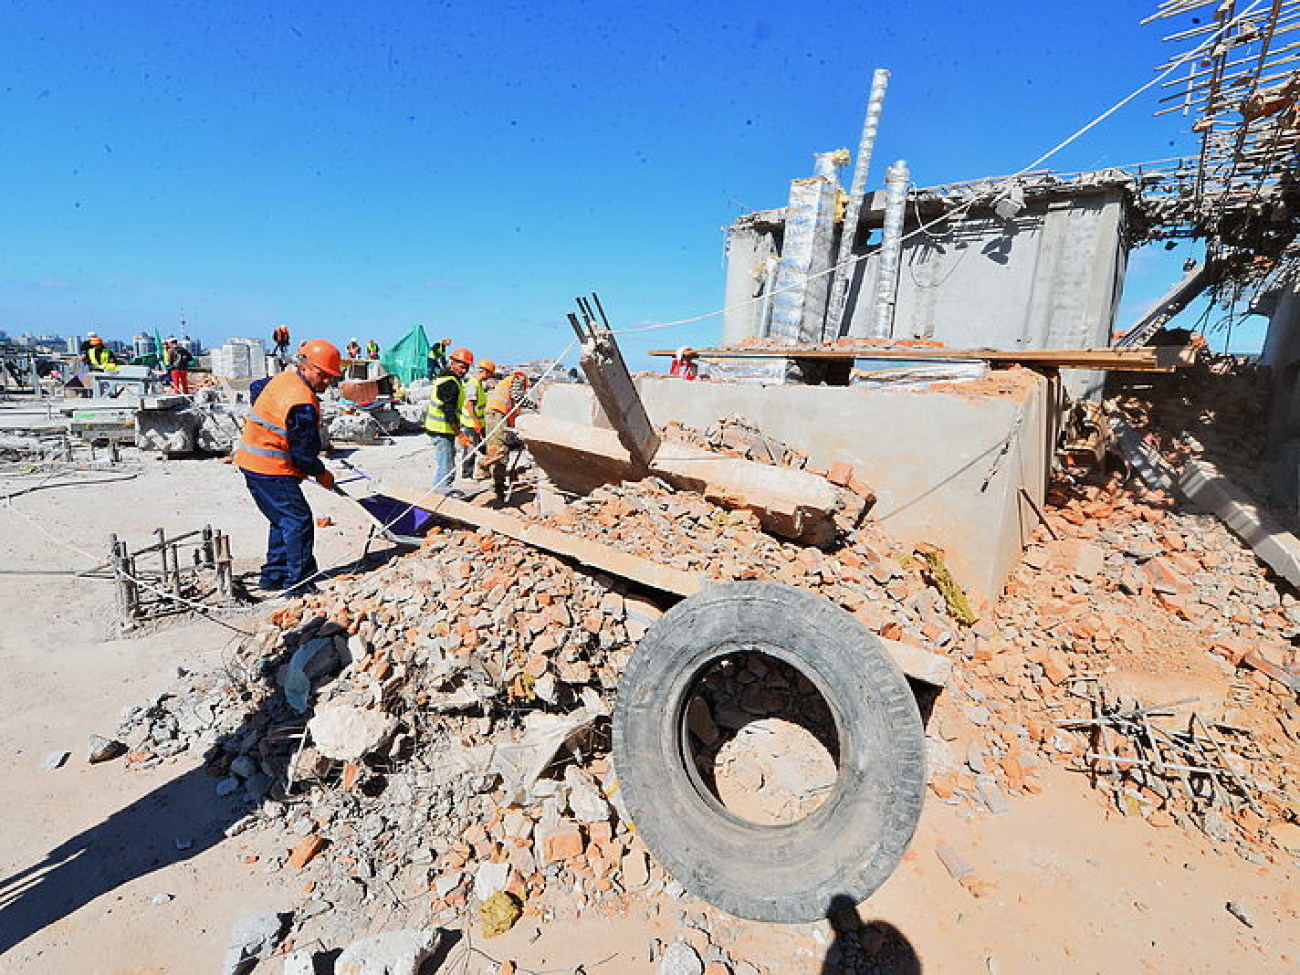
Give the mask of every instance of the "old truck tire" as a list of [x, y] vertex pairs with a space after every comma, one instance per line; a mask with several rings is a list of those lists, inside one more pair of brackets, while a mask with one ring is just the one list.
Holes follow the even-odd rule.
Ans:
[[[875, 636], [845, 611], [813, 593], [768, 581], [713, 586], [675, 606], [649, 630], [634, 654], [619, 686], [614, 721], [614, 757], [627, 814], [657, 860], [680, 885], [717, 907], [750, 920], [804, 922], [826, 917], [837, 894], [860, 903], [884, 883], [898, 864], [917, 827], [925, 788], [924, 735], [917, 703], [904, 676]], [[827, 704], [838, 736], [838, 771], [829, 795], [815, 811], [796, 822], [771, 826], [751, 823], [731, 813], [704, 783], [690, 756], [685, 713], [699, 678], [725, 656], [757, 651], [793, 666], [816, 687]]]

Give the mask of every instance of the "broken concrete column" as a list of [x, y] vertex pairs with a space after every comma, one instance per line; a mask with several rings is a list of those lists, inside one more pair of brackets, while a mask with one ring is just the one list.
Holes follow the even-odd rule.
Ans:
[[605, 414], [627, 454], [641, 470], [647, 469], [660, 445], [659, 437], [649, 419], [612, 333], [607, 329], [600, 329], [593, 323], [589, 323], [589, 332], [583, 336], [580, 363]]
[[[721, 455], [685, 444], [667, 441], [660, 446], [649, 471], [681, 490], [693, 491], [728, 509], [752, 511], [765, 529], [777, 535], [815, 545], [831, 544], [839, 529], [854, 526], [864, 513], [866, 501], [851, 492], [840, 490], [819, 475]], [[558, 487], [586, 494], [599, 485], [639, 478], [638, 469], [615, 435], [608, 431], [536, 415], [521, 417], [518, 428], [537, 464]]]
[[791, 184], [784, 239], [775, 282], [769, 336], [775, 343], [787, 345], [805, 344], [820, 341], [828, 302], [836, 201], [839, 187], [834, 177], [815, 176], [794, 180]]

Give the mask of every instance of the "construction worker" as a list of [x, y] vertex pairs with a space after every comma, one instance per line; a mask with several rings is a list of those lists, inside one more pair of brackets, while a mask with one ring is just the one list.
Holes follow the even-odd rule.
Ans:
[[88, 354], [92, 344], [92, 340], [99, 337], [95, 331], [88, 331], [84, 340], [80, 343], [79, 352], [82, 362], [89, 366], [90, 362]]
[[459, 348], [452, 352], [444, 369], [433, 379], [425, 421], [425, 429], [429, 435], [434, 455], [435, 466], [433, 491], [443, 494], [452, 494], [455, 474], [455, 446], [461, 430], [461, 418], [464, 407], [465, 390], [462, 380], [473, 363], [473, 354], [467, 349]]
[[164, 366], [168, 369], [171, 384], [173, 391], [179, 394], [186, 394], [190, 392], [188, 376], [188, 371], [193, 358], [189, 349], [179, 343], [175, 336], [165, 339], [163, 352]]
[[498, 502], [504, 502], [506, 490], [507, 458], [514, 436], [512, 428], [527, 392], [529, 383], [527, 376], [522, 371], [517, 371], [499, 381], [487, 397], [484, 422], [487, 434], [486, 448], [482, 464], [485, 471], [492, 477], [495, 496]]
[[380, 356], [380, 347], [376, 340], [372, 338], [367, 343], [365, 353], [368, 360], [378, 360]]
[[92, 335], [89, 340], [89, 344], [86, 355], [86, 360], [92, 369], [103, 370], [112, 370], [118, 368], [118, 363], [112, 351], [105, 346], [102, 338], [97, 335]]
[[257, 506], [270, 523], [266, 561], [261, 568], [260, 588], [265, 591], [289, 590], [296, 596], [315, 589], [310, 580], [318, 573], [313, 552], [315, 523], [299, 482], [310, 476], [327, 489], [334, 489], [334, 478], [320, 460], [320, 395], [342, 374], [341, 355], [336, 346], [318, 338], [304, 344], [296, 367], [251, 384], [252, 409], [244, 425], [242, 439], [233, 457]]
[[355, 360], [361, 358], [361, 346], [356, 338], [351, 338], [347, 344], [345, 354], [347, 358]]
[[444, 338], [438, 343], [432, 345], [428, 354], [428, 377], [433, 378], [441, 374], [446, 370], [448, 365], [447, 352], [451, 342], [451, 338]]
[[273, 353], [277, 360], [280, 368], [284, 369], [287, 365], [288, 350], [290, 342], [290, 333], [287, 325], [279, 325], [272, 331]]
[[462, 449], [461, 475], [472, 479], [484, 434], [484, 418], [486, 407], [487, 387], [496, 377], [496, 364], [491, 360], [485, 358], [479, 361], [475, 374], [464, 381], [464, 403], [461, 415], [461, 430], [458, 441]]

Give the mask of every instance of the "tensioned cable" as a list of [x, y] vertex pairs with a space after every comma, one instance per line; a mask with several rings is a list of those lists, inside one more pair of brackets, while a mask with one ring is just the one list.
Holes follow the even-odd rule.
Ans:
[[[1169, 75], [1213, 46], [1211, 37], [1172, 62], [1167, 68], [1145, 84], [1136, 89], [1027, 165], [1001, 180], [1007, 182], [1020, 178], [1068, 146], [1135, 99], [1161, 82]], [[734, 311], [739, 311], [777, 295], [795, 290], [792, 285], [763, 293], [736, 304], [703, 314], [667, 322], [613, 330], [615, 334], [631, 334], [671, 328], [707, 320]], [[979, 203], [981, 198], [976, 197], [959, 204], [952, 209], [904, 234], [901, 240], [906, 241], [940, 223], [952, 219]], [[849, 257], [844, 261], [820, 271], [807, 274], [806, 280], [815, 280], [866, 259], [873, 255], [865, 254]], [[1258, 1], [1234, 18], [1233, 22], [1242, 20], [1257, 10], [1264, 0]]]

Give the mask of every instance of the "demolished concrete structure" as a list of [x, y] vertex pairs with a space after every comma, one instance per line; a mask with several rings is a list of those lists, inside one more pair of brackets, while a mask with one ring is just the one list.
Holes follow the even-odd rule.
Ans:
[[[1134, 180], [1121, 171], [1105, 171], [1068, 180], [1042, 175], [1009, 180], [993, 179], [913, 191], [902, 227], [901, 253], [888, 330], [875, 329], [879, 249], [876, 236], [885, 217], [884, 191], [877, 191], [864, 206], [859, 237], [852, 243], [845, 311], [834, 335], [826, 331], [825, 305], [839, 230], [832, 205], [818, 208], [816, 219], [825, 230], [817, 239], [821, 259], [801, 262], [802, 272], [785, 272], [787, 224], [799, 210], [796, 205], [743, 216], [729, 228], [723, 343], [734, 346], [748, 339], [770, 339], [791, 344], [813, 344], [847, 338], [922, 340], [958, 348], [1033, 349], [1098, 347], [1108, 345], [1123, 283], [1129, 245], [1134, 238]], [[798, 276], [800, 293], [816, 291], [822, 298], [807, 303], [798, 328], [774, 326], [774, 316], [788, 296], [774, 294], [781, 281]], [[1101, 377], [1078, 374], [1067, 383], [1075, 394], [1096, 392]], [[795, 181], [797, 185], [817, 181], [833, 201], [837, 188], [833, 174]]]
[[[1026, 369], [996, 373], [980, 383], [902, 392], [848, 388], [704, 383], [642, 377], [637, 380], [638, 391], [654, 424], [661, 427], [673, 419], [701, 429], [730, 416], [743, 416], [770, 435], [805, 452], [813, 465], [825, 471], [838, 462], [851, 465], [877, 494], [871, 518], [906, 544], [926, 542], [942, 547], [959, 582], [981, 601], [993, 601], [1038, 521], [1033, 504], [1043, 504], [1055, 433], [1055, 389], [1047, 379]], [[583, 386], [561, 386], [550, 389], [541, 403], [541, 417], [590, 427], [598, 422], [594, 396]]]

